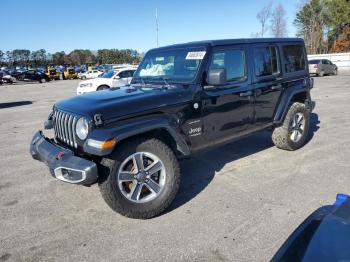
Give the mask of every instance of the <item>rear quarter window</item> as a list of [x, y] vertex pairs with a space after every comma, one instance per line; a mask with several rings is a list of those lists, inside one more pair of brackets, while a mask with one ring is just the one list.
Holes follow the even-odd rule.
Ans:
[[285, 72], [287, 73], [291, 73], [299, 71], [302, 71], [306, 69], [305, 55], [303, 46], [299, 44], [290, 44], [282, 46], [284, 59], [285, 67]]

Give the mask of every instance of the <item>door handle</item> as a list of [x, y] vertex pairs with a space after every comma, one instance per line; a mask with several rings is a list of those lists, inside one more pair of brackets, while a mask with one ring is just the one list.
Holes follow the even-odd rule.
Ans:
[[271, 86], [271, 90], [281, 90], [282, 89], [282, 85], [280, 84], [276, 85]]
[[252, 91], [248, 91], [246, 92], [240, 93], [240, 97], [245, 97], [254, 95], [253, 94], [253, 92]]

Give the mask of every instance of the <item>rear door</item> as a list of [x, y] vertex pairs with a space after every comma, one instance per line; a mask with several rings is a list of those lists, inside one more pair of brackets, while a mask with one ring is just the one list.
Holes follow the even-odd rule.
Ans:
[[253, 80], [252, 87], [254, 91], [255, 98], [254, 109], [254, 118], [256, 128], [262, 128], [271, 124], [273, 120], [274, 114], [283, 86], [280, 57], [278, 46], [273, 44], [255, 44], [257, 45], [252, 45], [250, 51], [252, 55], [251, 64], [253, 68]]
[[325, 72], [324, 73], [324, 74], [328, 74], [329, 69], [328, 68], [328, 64], [327, 66], [326, 60], [322, 59], [324, 60], [321, 60], [321, 71]]
[[333, 72], [333, 68], [332, 64], [329, 60], [325, 60], [325, 61], [327, 68], [327, 74], [332, 74]]

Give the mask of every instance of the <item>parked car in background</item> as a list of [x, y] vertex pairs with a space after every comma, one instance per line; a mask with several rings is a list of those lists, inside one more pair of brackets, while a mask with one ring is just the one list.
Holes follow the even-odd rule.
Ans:
[[138, 65], [122, 64], [114, 64], [116, 65], [111, 65], [113, 71], [115, 71], [119, 70], [123, 68], [130, 67], [136, 68], [137, 70]]
[[100, 77], [80, 82], [77, 88], [77, 94], [79, 95], [90, 92], [96, 91], [123, 86], [131, 82], [134, 72], [135, 74], [136, 68], [132, 67], [129, 68], [124, 68], [120, 70], [116, 71], [118, 72], [110, 71], [105, 73]]
[[86, 71], [86, 66], [84, 65], [76, 65], [75, 67], [74, 65], [74, 70], [78, 73], [82, 73]]
[[59, 80], [61, 76], [60, 72], [57, 69], [53, 68], [48, 68], [46, 74], [51, 80]]
[[73, 67], [69, 67], [65, 69], [63, 75], [64, 73], [64, 78], [67, 79], [76, 79], [78, 78], [78, 74]]
[[97, 77], [103, 74], [103, 72], [102, 71], [94, 70], [89, 70], [83, 73], [79, 73], [78, 75], [78, 78], [83, 79], [92, 79]]
[[338, 71], [338, 67], [329, 60], [325, 59], [313, 59], [315, 60], [310, 60], [308, 61], [309, 65], [309, 72], [310, 74], [314, 74], [321, 77], [325, 75], [331, 75], [329, 74], [336, 75], [337, 75]]
[[41, 83], [44, 83], [50, 81], [51, 79], [47, 74], [41, 71], [37, 70], [28, 70], [24, 72], [17, 75], [17, 79], [21, 81], [37, 81]]
[[1, 78], [3, 83], [7, 83], [11, 84], [15, 82], [16, 82], [16, 78], [12, 76], [11, 75], [8, 71], [4, 70], [1, 70], [0, 73], [0, 80]]

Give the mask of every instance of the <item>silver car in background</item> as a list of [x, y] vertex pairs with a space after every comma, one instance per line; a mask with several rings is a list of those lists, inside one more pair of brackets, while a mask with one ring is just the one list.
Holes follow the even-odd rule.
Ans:
[[326, 59], [313, 59], [315, 60], [310, 60], [308, 61], [309, 65], [309, 72], [310, 74], [314, 74], [321, 77], [325, 75], [331, 75], [329, 74], [336, 75], [337, 75], [338, 71], [338, 70], [337, 66], [330, 61]]

